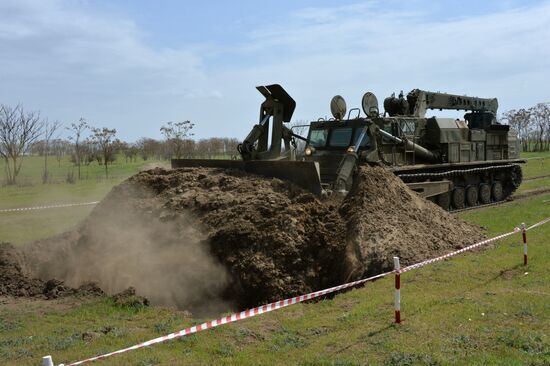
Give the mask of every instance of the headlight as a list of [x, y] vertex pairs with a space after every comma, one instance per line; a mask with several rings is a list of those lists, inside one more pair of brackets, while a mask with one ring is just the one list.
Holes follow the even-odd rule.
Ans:
[[310, 146], [306, 147], [305, 151], [305, 155], [307, 156], [311, 156], [315, 151], [316, 150], [312, 147], [308, 147]]
[[347, 152], [350, 153], [354, 153], [355, 151], [355, 146], [350, 146], [349, 148], [348, 146]]

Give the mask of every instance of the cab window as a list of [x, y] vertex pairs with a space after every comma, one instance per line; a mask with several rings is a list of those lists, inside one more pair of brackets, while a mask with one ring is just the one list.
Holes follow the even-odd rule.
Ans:
[[328, 133], [328, 129], [312, 129], [310, 133], [309, 141], [309, 145], [313, 146], [314, 147], [324, 147], [326, 144]]
[[336, 128], [332, 130], [332, 131], [329, 142], [329, 146], [336, 147], [346, 147], [350, 146], [350, 142], [352, 135], [352, 128]]

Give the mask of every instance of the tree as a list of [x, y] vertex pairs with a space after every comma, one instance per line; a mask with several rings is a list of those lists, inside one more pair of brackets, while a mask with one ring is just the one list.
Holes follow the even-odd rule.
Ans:
[[83, 134], [89, 127], [85, 119], [80, 117], [78, 124], [72, 123], [70, 128], [66, 128], [72, 131], [75, 135], [69, 137], [70, 140], [74, 140], [74, 153], [75, 151], [74, 161], [78, 168], [78, 179], [81, 180], [81, 173], [82, 151], [82, 146], [81, 142], [83, 137]]
[[42, 177], [42, 181], [44, 184], [48, 182], [49, 176], [48, 165], [48, 156], [50, 152], [50, 142], [53, 136], [56, 132], [61, 126], [61, 122], [57, 121], [50, 123], [46, 120], [44, 124], [44, 129], [43, 148], [44, 164], [44, 168]]
[[534, 151], [542, 151], [546, 149], [545, 135], [547, 134], [547, 130], [550, 129], [550, 109], [545, 103], [539, 103], [533, 107], [529, 109], [531, 118], [533, 123], [535, 139], [535, 144]]
[[518, 132], [518, 135], [522, 144], [522, 151], [529, 151], [529, 141], [531, 118], [531, 111], [524, 109], [520, 109], [518, 110], [513, 110], [507, 111], [503, 113], [502, 118], [505, 121], [513, 128]]
[[139, 152], [143, 160], [147, 160], [150, 158], [155, 157], [159, 159], [161, 158], [162, 143], [154, 139], [144, 137], [137, 141], [136, 145]]
[[51, 143], [51, 149], [56, 158], [57, 162], [58, 162], [58, 166], [61, 166], [61, 162], [62, 158], [70, 152], [71, 145], [68, 141], [60, 139], [54, 139]]
[[117, 146], [119, 146], [120, 142], [119, 140], [115, 138], [116, 133], [116, 129], [109, 129], [105, 127], [101, 128], [92, 128], [92, 134], [91, 139], [98, 149], [101, 155], [105, 169], [105, 175], [108, 179], [108, 163], [114, 160], [114, 155], [115, 155]]
[[177, 158], [181, 158], [183, 154], [185, 146], [185, 139], [194, 135], [191, 131], [195, 124], [187, 120], [174, 123], [175, 122], [169, 122], [165, 125], [160, 128], [161, 133], [163, 134], [166, 140], [169, 150], [170, 155]]
[[0, 105], [0, 155], [5, 163], [5, 168], [7, 184], [14, 185], [16, 182], [17, 177], [20, 172], [24, 156], [28, 151], [30, 147], [38, 138], [42, 134], [43, 124], [44, 124], [39, 112], [25, 112], [21, 104], [14, 107], [4, 105]]
[[133, 162], [135, 162], [138, 154], [138, 148], [136, 143], [131, 143], [121, 142], [119, 147], [117, 148], [122, 151], [123, 151], [125, 158], [126, 163], [128, 163], [128, 161]]

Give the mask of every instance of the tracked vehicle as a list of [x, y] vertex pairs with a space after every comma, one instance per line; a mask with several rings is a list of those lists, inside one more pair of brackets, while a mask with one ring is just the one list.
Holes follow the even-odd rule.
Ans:
[[[359, 166], [367, 164], [384, 166], [398, 176], [413, 190], [447, 210], [458, 209], [499, 202], [510, 196], [522, 182], [521, 162], [516, 132], [496, 121], [498, 100], [431, 92], [416, 89], [407, 94], [393, 95], [384, 100], [384, 114], [380, 113], [376, 96], [369, 92], [363, 96], [362, 109], [354, 108], [347, 112], [346, 104], [342, 96], [335, 96], [330, 103], [333, 118], [310, 122], [307, 137], [301, 136], [285, 125], [290, 122], [296, 103], [279, 84], [257, 87], [265, 98], [261, 106], [259, 121], [238, 148], [242, 161], [187, 159], [172, 160], [172, 167], [213, 167], [239, 169], [266, 176], [289, 180], [317, 195], [334, 193], [347, 194], [353, 183], [353, 173]], [[425, 117], [428, 109], [464, 110], [464, 119]]]

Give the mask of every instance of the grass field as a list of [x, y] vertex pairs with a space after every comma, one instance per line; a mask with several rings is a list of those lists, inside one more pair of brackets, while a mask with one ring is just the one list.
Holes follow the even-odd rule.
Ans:
[[[550, 223], [528, 233], [530, 263], [524, 268], [519, 234], [482, 252], [462, 255], [448, 261], [403, 274], [402, 280], [402, 325], [393, 325], [393, 278], [386, 278], [329, 299], [298, 305], [269, 314], [97, 362], [104, 365], [240, 364], [359, 365], [550, 365]], [[192, 318], [184, 312], [162, 308], [118, 308], [108, 299], [68, 299], [57, 301], [37, 301], [0, 299], [0, 360], [7, 365], [36, 365], [44, 354], [53, 354], [55, 362], [69, 362], [118, 349], [208, 320]], [[500, 205], [462, 213], [463, 218], [486, 228], [489, 236], [508, 231], [522, 222], [529, 224], [550, 216], [550, 193]], [[64, 210], [50, 210], [3, 215], [0, 221], [0, 238], [12, 232], [16, 242], [34, 239], [71, 226], [85, 216], [90, 208], [72, 208]], [[89, 186], [82, 185], [63, 198], [65, 186], [51, 196], [64, 201], [80, 197], [82, 201], [99, 198], [117, 181], [107, 181]], [[550, 174], [550, 153], [542, 159], [531, 159], [523, 171], [526, 178]], [[2, 187], [2, 208], [30, 203], [14, 192], [4, 194]], [[549, 185], [545, 179], [536, 179], [530, 189], [537, 189]], [[36, 189], [34, 197], [42, 197], [38, 185], [22, 189]]]
[[[68, 160], [63, 161], [60, 168], [52, 158], [51, 164], [52, 180], [57, 183], [41, 184], [41, 177], [43, 158], [26, 156], [18, 186], [0, 186], [0, 209], [28, 207], [61, 203], [75, 203], [95, 201], [101, 200], [112, 188], [123, 180], [143, 169], [157, 165], [167, 165], [167, 162], [147, 161], [139, 159], [135, 162], [126, 163], [123, 157], [119, 158], [118, 162], [109, 166], [111, 178], [105, 179], [103, 167], [94, 162], [86, 167], [82, 167], [82, 180], [78, 180], [73, 184], [65, 182], [67, 171], [74, 168]], [[85, 206], [59, 209], [22, 212], [2, 213], [0, 224], [0, 240], [18, 244], [57, 234], [71, 228], [89, 214], [94, 206]]]
[[[22, 168], [18, 178], [19, 185], [32, 185], [41, 183], [44, 165], [44, 158], [39, 156], [26, 156], [23, 160]], [[77, 176], [77, 168], [69, 161], [69, 157], [66, 156], [61, 159], [60, 163], [53, 157], [48, 157], [48, 168], [50, 180], [55, 183], [65, 183], [67, 175], [70, 171], [74, 172], [75, 179]], [[116, 177], [124, 177], [133, 174], [149, 162], [138, 157], [135, 161], [127, 161], [121, 154], [114, 163], [108, 165], [109, 176]], [[81, 176], [82, 180], [94, 180], [105, 179], [105, 175], [104, 166], [100, 165], [95, 161], [87, 165], [81, 164]], [[4, 162], [0, 160], [0, 172], [4, 172]]]

